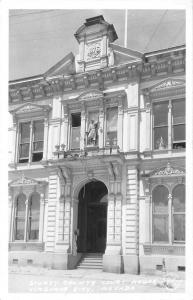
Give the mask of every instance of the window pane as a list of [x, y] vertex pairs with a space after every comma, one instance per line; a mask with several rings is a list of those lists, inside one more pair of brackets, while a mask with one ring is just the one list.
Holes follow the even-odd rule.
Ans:
[[15, 240], [24, 240], [24, 234], [25, 220], [21, 220], [17, 219], [16, 222], [16, 229]]
[[79, 149], [80, 147], [80, 127], [72, 127], [71, 140], [71, 149]]
[[117, 131], [117, 124], [118, 112], [118, 108], [116, 107], [111, 107], [113, 108], [108, 108], [106, 112], [107, 116], [106, 114], [106, 128], [107, 132], [113, 132]]
[[154, 128], [154, 149], [158, 149], [162, 150], [163, 149], [167, 149], [168, 145], [168, 127], [161, 127], [159, 128]]
[[42, 120], [40, 121], [36, 121], [33, 123], [33, 127], [34, 141], [42, 141], [44, 138], [44, 124]]
[[167, 125], [168, 123], [168, 102], [164, 102], [162, 103], [155, 103], [153, 107], [154, 119], [154, 126], [158, 126]]
[[29, 222], [28, 227], [29, 239], [32, 240], [37, 240], [39, 237], [39, 223], [40, 205], [40, 197], [38, 193], [34, 193], [36, 194], [33, 194], [30, 200], [29, 209]]
[[173, 120], [173, 124], [184, 123], [185, 123], [185, 100], [179, 100], [177, 101], [173, 101], [172, 104], [172, 110]]
[[172, 197], [173, 201], [173, 206], [174, 212], [185, 212], [185, 186], [183, 184], [179, 184], [181, 185], [176, 186], [173, 191]]
[[25, 204], [26, 198], [24, 194], [22, 194], [18, 196], [17, 200], [16, 209], [16, 213], [17, 217], [23, 218], [21, 217], [25, 218], [25, 212], [26, 206]]
[[180, 215], [181, 214], [177, 215], [174, 215], [174, 241], [185, 241], [185, 215]]
[[153, 212], [156, 213], [168, 213], [168, 191], [166, 187], [162, 186], [157, 186], [153, 191], [152, 195], [153, 201]]
[[169, 238], [168, 237], [168, 216], [153, 216], [153, 241], [156, 242], [168, 242]]
[[176, 141], [184, 141], [185, 139], [185, 125], [176, 125], [174, 126], [173, 127], [173, 140]]
[[43, 151], [43, 141], [37, 141], [39, 142], [34, 142], [33, 145], [33, 151]]
[[24, 236], [25, 220], [25, 214], [26, 206], [25, 204], [26, 198], [24, 194], [22, 194], [18, 196], [16, 203], [16, 211], [15, 228], [15, 240], [24, 240]]
[[20, 147], [20, 158], [28, 158], [29, 156], [29, 143], [25, 144], [21, 144]]
[[30, 142], [30, 124], [29, 122], [27, 123], [21, 123], [21, 128], [20, 126], [21, 134], [21, 143], [26, 143]]

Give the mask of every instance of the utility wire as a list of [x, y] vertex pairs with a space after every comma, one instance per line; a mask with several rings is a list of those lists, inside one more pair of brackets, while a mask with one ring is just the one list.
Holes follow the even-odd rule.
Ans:
[[14, 17], [12, 18], [19, 17], [26, 17], [24, 16], [29, 15], [38, 14], [47, 13], [51, 11], [55, 11], [53, 10], [41, 10], [43, 11], [34, 12], [30, 12], [18, 14], [10, 14], [9, 17], [11, 18]]
[[153, 33], [146, 46], [143, 51], [144, 52], [146, 52], [147, 49], [154, 36], [157, 32], [160, 25], [165, 16], [168, 11], [169, 10], [166, 10], [161, 17], [159, 22], [157, 26], [156, 27], [156, 28]]
[[[34, 21], [42, 20], [43, 17], [42, 16], [38, 18], [29, 19], [21, 22], [14, 22], [13, 26], [14, 24], [14, 26], [20, 24], [31, 22], [36, 22]], [[49, 16], [47, 15], [48, 16], [44, 16], [44, 19], [50, 18], [49, 19], [64, 15], [66, 13], [62, 13], [58, 14]], [[12, 21], [14, 20], [9, 20]]]

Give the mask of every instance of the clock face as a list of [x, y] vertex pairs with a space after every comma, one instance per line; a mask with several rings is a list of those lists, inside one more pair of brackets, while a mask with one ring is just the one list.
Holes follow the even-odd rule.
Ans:
[[88, 61], [89, 60], [95, 59], [100, 57], [101, 51], [101, 46], [98, 42], [97, 44], [94, 44], [87, 46], [87, 53], [86, 57]]

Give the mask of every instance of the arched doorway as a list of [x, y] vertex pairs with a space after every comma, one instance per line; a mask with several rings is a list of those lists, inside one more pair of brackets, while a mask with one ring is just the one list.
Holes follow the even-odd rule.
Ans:
[[77, 242], [78, 252], [104, 253], [106, 246], [107, 219], [107, 204], [108, 200], [107, 195], [108, 195], [108, 191], [104, 183], [100, 181], [93, 180], [82, 187], [79, 193], [78, 218], [78, 224], [79, 234]]

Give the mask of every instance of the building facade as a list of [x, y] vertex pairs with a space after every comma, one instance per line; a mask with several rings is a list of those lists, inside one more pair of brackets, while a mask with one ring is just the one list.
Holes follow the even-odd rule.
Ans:
[[31, 264], [63, 269], [74, 269], [85, 253], [102, 253], [104, 271], [115, 272], [136, 273], [153, 272], [164, 268], [169, 271], [181, 271], [185, 269], [185, 117], [185, 45], [148, 53], [142, 53], [113, 44], [117, 37], [114, 26], [106, 22], [102, 16], [88, 19], [77, 31], [75, 37], [79, 45], [79, 53], [75, 56], [71, 53], [42, 75], [9, 82], [9, 108], [10, 118], [9, 139], [10, 143], [9, 164], [9, 263]]

